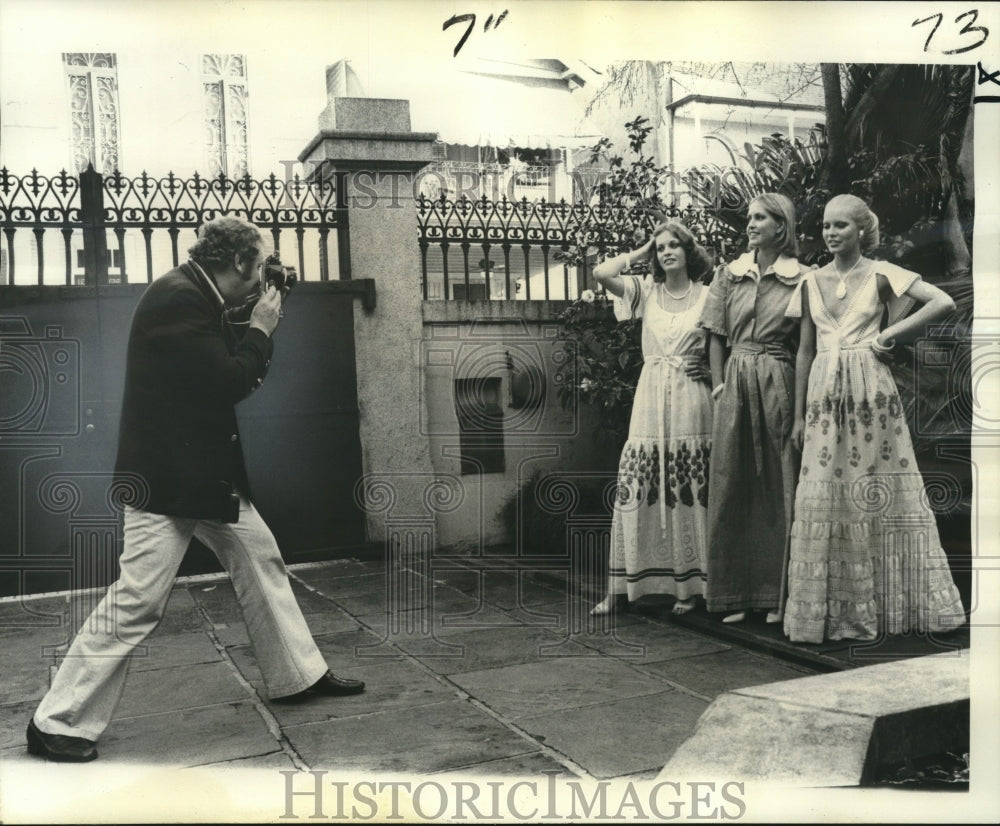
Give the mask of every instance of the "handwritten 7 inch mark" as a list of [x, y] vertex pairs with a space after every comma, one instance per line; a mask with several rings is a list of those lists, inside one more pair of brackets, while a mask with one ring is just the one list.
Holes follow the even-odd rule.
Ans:
[[[454, 15], [443, 24], [442, 31], [446, 30], [451, 26], [457, 23], [464, 22], [468, 22], [468, 27], [456, 45], [453, 52], [453, 57], [457, 55], [470, 35], [475, 25], [476, 18], [475, 14]], [[488, 31], [491, 26], [495, 29], [508, 14], [508, 10], [504, 10], [495, 20], [491, 13], [484, 25], [484, 32]]]

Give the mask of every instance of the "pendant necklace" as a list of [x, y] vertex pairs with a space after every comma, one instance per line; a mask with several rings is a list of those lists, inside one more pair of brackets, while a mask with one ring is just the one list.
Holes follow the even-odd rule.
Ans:
[[838, 299], [843, 300], [847, 294], [847, 287], [846, 280], [864, 257], [860, 256], [846, 273], [841, 274], [835, 259], [833, 263], [835, 271], [839, 279], [839, 283], [836, 289], [836, 295]]

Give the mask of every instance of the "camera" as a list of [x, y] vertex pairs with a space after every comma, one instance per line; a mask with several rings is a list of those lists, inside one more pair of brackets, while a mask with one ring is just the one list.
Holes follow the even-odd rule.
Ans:
[[298, 280], [295, 268], [282, 265], [277, 254], [272, 254], [265, 261], [263, 272], [263, 280], [262, 291], [273, 285], [281, 294], [283, 299], [286, 298]]

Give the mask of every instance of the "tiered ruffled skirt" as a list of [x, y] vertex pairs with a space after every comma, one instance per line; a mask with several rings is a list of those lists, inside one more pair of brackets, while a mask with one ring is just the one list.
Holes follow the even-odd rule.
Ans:
[[[785, 632], [792, 641], [819, 643], [825, 639], [875, 639], [881, 634], [949, 631], [965, 622], [962, 603], [952, 578], [916, 461], [897, 390], [888, 368], [866, 349], [818, 353], [810, 375], [802, 466], [796, 493], [788, 575], [788, 598], [784, 620]], [[828, 358], [839, 358], [839, 368], [832, 380]]]

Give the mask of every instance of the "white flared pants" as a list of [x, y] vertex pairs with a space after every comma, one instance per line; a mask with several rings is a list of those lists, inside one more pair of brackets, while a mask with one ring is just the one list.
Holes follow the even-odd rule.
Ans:
[[230, 575], [269, 696], [273, 698], [296, 693], [315, 683], [327, 670], [326, 662], [317, 648], [296, 601], [275, 538], [252, 504], [242, 496], [238, 523], [167, 516], [126, 508], [124, 516], [124, 550], [120, 560], [120, 576], [77, 634], [49, 690], [36, 711], [34, 721], [43, 732], [97, 740], [109, 724], [122, 693], [132, 653], [158, 625], [164, 613], [180, 564], [193, 536], [212, 549]]

